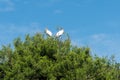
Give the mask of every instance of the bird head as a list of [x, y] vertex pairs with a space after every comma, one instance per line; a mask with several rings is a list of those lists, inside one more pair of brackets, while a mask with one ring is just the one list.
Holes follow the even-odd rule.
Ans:
[[57, 27], [57, 29], [58, 31], [64, 29], [61, 27]]
[[45, 31], [49, 29], [47, 28], [45, 28]]

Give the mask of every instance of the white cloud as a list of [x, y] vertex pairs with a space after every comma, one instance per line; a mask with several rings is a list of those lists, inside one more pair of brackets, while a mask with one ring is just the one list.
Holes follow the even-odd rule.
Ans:
[[14, 9], [14, 3], [10, 0], [0, 0], [0, 12], [4, 12], [13, 11]]

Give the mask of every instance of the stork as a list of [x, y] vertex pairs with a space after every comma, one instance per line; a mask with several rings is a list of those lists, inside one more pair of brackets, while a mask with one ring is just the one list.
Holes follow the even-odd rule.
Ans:
[[52, 32], [46, 28], [45, 31], [45, 32], [48, 36], [52, 36]]
[[62, 28], [61, 30], [57, 32], [55, 36], [58, 37], [60, 37], [64, 32], [64, 30]]

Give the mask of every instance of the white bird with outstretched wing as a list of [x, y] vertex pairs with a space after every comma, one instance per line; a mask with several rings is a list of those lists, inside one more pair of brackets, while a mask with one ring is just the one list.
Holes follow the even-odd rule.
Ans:
[[45, 31], [45, 32], [48, 36], [52, 36], [52, 32], [46, 28]]
[[64, 32], [64, 30], [62, 28], [61, 30], [57, 32], [55, 36], [58, 37], [60, 37]]

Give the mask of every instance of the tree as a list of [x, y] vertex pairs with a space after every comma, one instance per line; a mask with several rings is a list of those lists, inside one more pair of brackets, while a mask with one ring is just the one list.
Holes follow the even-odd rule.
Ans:
[[73, 46], [70, 41], [70, 39], [69, 37], [65, 39], [61, 39], [53, 37], [48, 37], [43, 35], [45, 34], [38, 33], [33, 36], [27, 35], [26, 36], [25, 40], [23, 41], [19, 38], [15, 39], [14, 42], [14, 49], [9, 46], [3, 46], [3, 47], [0, 51], [0, 80], [119, 80], [120, 76], [120, 65], [113, 60], [109, 59], [103, 57], [101, 58], [97, 56], [93, 57], [90, 52], [90, 48], [86, 47], [81, 47]]

